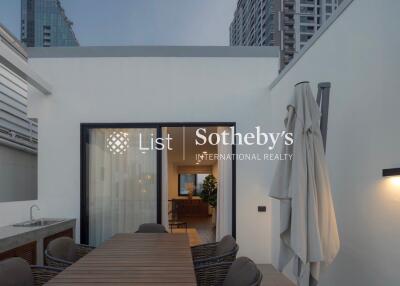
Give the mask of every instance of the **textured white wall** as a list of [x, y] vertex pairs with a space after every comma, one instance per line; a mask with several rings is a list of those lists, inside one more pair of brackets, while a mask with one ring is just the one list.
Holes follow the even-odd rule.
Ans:
[[[400, 86], [400, 39], [398, 35], [400, 2], [396, 0], [379, 1], [369, 0], [355, 0], [347, 9], [273, 89], [270, 95], [271, 117], [270, 127], [282, 128], [288, 100], [292, 94], [294, 84], [300, 81], [310, 80], [316, 96], [317, 82], [328, 81], [332, 83], [327, 144], [327, 157], [331, 176], [333, 195], [342, 243], [340, 253], [328, 272], [323, 275], [321, 286], [353, 285], [381, 285], [394, 286], [400, 283], [399, 267], [400, 263], [400, 188], [387, 179], [381, 178], [382, 168], [400, 167], [400, 134], [399, 130]], [[279, 209], [274, 201], [273, 206], [273, 255], [275, 262], [278, 252], [278, 227]], [[267, 172], [269, 181], [271, 172]]]
[[[2, 192], [1, 197], [3, 198], [12, 196], [14, 200], [22, 200], [28, 197], [32, 198], [32, 197], [37, 190], [37, 156], [32, 154], [17, 150], [6, 146], [0, 145], [0, 192]], [[0, 226], [9, 225], [18, 222], [29, 220], [29, 207], [37, 201], [11, 201], [9, 202], [0, 202]]]
[[[35, 200], [36, 201], [26, 201], [8, 202], [0, 203], [0, 227], [9, 225], [20, 222], [27, 221], [30, 219], [30, 208], [33, 204], [37, 204], [39, 202]], [[42, 212], [34, 211], [34, 218], [38, 218], [41, 217]]]
[[[47, 98], [33, 95], [30, 98], [30, 116], [39, 118], [39, 201], [44, 213], [48, 216], [79, 218], [80, 206], [80, 122], [237, 122], [238, 131], [254, 130], [255, 125], [266, 125], [266, 111], [269, 103], [268, 86], [277, 75], [278, 65], [278, 58], [73, 58], [41, 59], [31, 59], [31, 63], [35, 70], [53, 86], [54, 94]], [[270, 213], [257, 213], [257, 205], [269, 205], [269, 200], [266, 195], [265, 163], [261, 162], [251, 162], [237, 161], [237, 238], [240, 245], [240, 255], [246, 255], [263, 264], [270, 261], [270, 240], [269, 225]], [[238, 146], [237, 152], [269, 152], [262, 148]]]

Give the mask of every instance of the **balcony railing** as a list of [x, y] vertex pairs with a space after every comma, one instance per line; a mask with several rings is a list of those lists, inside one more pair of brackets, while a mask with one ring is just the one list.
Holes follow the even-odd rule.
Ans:
[[290, 54], [290, 55], [294, 54], [295, 50], [294, 48], [289, 46], [285, 46], [284, 49], [284, 50], [286, 54]]
[[285, 55], [283, 58], [285, 64], [288, 64], [291, 60], [293, 57], [294, 56]]
[[285, 37], [284, 38], [284, 42], [290, 44], [296, 43], [295, 42], [295, 41], [293, 37], [289, 37], [287, 36]]
[[283, 0], [283, 5], [294, 6], [295, 4], [295, 0]]
[[284, 19], [284, 24], [292, 24], [293, 26], [294, 22], [295, 24], [294, 19], [286, 17]]
[[293, 30], [295, 29], [287, 26], [285, 26], [283, 30], [285, 30], [283, 31], [288, 34], [292, 34], [296, 31]]
[[314, 10], [303, 9], [305, 10], [301, 10], [300, 14], [303, 15], [314, 15], [314, 13], [315, 15]]
[[301, 0], [300, 3], [300, 4], [304, 4], [315, 5], [315, 1], [313, 0]]
[[283, 10], [283, 13], [286, 14], [294, 15], [295, 14], [295, 10], [294, 9], [285, 7]]

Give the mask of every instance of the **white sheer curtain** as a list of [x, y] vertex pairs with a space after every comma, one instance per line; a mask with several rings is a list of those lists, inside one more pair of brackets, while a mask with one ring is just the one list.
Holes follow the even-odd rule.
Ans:
[[[116, 233], [125, 232], [134, 232], [140, 224], [148, 222], [156, 222], [157, 209], [156, 166], [156, 151], [140, 152], [139, 147], [139, 136], [141, 132], [143, 140], [148, 142], [151, 134], [156, 134], [156, 129], [90, 129], [88, 171], [89, 177], [89, 244], [96, 246]], [[129, 140], [128, 147], [124, 152], [116, 153], [111, 151], [108, 143], [113, 134], [123, 134], [125, 140]]]
[[[216, 241], [218, 241], [224, 236], [228, 234], [232, 234], [232, 160], [218, 160], [218, 195], [217, 199], [216, 220]], [[221, 141], [218, 145], [218, 154], [232, 154], [232, 145], [223, 145]], [[226, 127], [218, 127], [218, 133], [220, 134], [224, 131], [230, 134], [230, 128]]]

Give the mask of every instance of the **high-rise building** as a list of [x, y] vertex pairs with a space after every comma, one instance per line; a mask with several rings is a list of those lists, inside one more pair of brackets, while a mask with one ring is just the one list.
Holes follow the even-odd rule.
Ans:
[[67, 18], [59, 0], [21, 0], [21, 40], [27, 47], [40, 47], [63, 46], [78, 46], [79, 44], [72, 29], [72, 22]]
[[342, 0], [239, 0], [236, 9], [233, 20], [230, 26], [230, 44], [234, 46], [240, 45], [271, 46], [279, 46], [281, 53], [281, 68], [288, 64], [295, 54], [299, 52], [313, 35], [327, 20], [337, 8]]
[[238, 0], [237, 6], [236, 10], [234, 14], [234, 18], [230, 26], [230, 46], [263, 46], [267, 45], [266, 33], [266, 15], [267, 17], [266, 4], [267, 0]]

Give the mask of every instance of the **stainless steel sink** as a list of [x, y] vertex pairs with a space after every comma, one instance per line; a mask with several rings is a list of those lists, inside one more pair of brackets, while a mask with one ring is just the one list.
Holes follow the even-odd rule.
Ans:
[[33, 220], [15, 224], [12, 226], [19, 227], [32, 227], [47, 226], [53, 224], [64, 221], [61, 219], [36, 219], [38, 220]]

